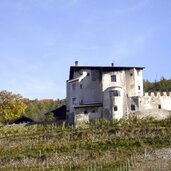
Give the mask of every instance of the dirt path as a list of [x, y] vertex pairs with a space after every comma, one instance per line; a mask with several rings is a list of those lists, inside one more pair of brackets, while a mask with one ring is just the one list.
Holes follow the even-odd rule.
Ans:
[[138, 160], [136, 164], [136, 167], [131, 171], [171, 171], [171, 148], [163, 148], [165, 149], [160, 149], [152, 152], [144, 153]]

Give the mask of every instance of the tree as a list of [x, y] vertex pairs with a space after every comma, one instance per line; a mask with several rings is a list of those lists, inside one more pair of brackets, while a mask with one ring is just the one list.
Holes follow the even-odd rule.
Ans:
[[[36, 99], [34, 100], [24, 99], [25, 104], [27, 104], [27, 108], [25, 112], [27, 116], [31, 118], [36, 121], [43, 121], [47, 120], [47, 116], [43, 115], [46, 113], [48, 113], [53, 110], [65, 104], [65, 100], [61, 100], [57, 99], [58, 100], [48, 99], [44, 99], [40, 100]], [[53, 120], [53, 116], [52, 118], [49, 119], [52, 120]]]
[[0, 116], [1, 120], [3, 123], [7, 123], [11, 120], [19, 117], [23, 114], [25, 113], [25, 108], [26, 110], [27, 106], [24, 102], [22, 96], [18, 94], [14, 94], [11, 92], [5, 91], [1, 91], [0, 94]]
[[160, 81], [149, 82], [148, 80], [144, 80], [144, 91], [147, 92], [151, 92], [158, 91], [162, 92], [164, 91], [168, 92], [171, 91], [171, 79], [166, 80], [168, 79], [166, 79], [162, 76], [160, 80]]

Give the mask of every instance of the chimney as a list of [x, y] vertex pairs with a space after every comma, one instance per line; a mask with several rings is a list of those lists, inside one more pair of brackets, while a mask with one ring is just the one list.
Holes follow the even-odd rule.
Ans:
[[78, 61], [75, 61], [75, 66], [78, 66]]
[[114, 67], [114, 63], [111, 63], [111, 66]]

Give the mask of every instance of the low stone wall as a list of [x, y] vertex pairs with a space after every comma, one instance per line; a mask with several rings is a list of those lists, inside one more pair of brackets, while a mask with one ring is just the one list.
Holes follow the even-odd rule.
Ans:
[[162, 109], [146, 109], [142, 110], [135, 112], [135, 114], [138, 118], [142, 118], [151, 117], [157, 119], [163, 119], [167, 118], [171, 115], [171, 111], [166, 110]]

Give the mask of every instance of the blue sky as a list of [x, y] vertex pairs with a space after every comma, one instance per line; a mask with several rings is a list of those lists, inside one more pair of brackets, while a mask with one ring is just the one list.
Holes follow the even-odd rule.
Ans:
[[144, 79], [148, 79], [152, 81], [159, 80], [162, 75], [167, 78], [171, 78], [171, 66], [170, 62], [171, 56], [171, 0], [0, 0], [0, 80], [0, 90], [6, 90], [21, 94], [24, 97], [32, 99], [50, 99], [65, 98], [66, 94], [66, 90], [65, 85], [68, 78], [70, 65], [73, 65], [75, 60], [79, 60], [79, 65], [90, 65], [105, 66], [109, 65], [113, 62], [118, 66], [143, 66], [147, 68], [144, 71]]

